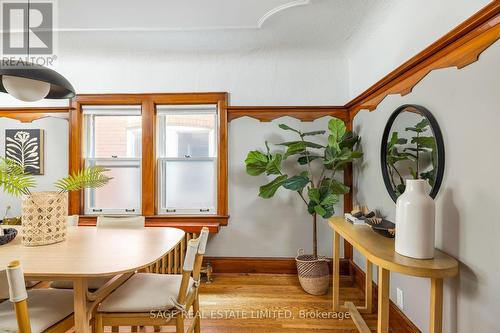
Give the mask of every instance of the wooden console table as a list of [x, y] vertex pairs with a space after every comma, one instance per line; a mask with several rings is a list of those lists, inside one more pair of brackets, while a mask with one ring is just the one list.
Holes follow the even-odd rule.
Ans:
[[[333, 311], [348, 310], [354, 322], [359, 331], [363, 333], [371, 332], [359, 313], [372, 313], [372, 264], [378, 265], [378, 314], [377, 333], [387, 333], [389, 329], [389, 290], [390, 271], [407, 275], [430, 278], [431, 282], [430, 307], [430, 333], [442, 333], [443, 283], [443, 278], [452, 277], [458, 273], [458, 261], [441, 251], [436, 250], [434, 259], [424, 260], [414, 259], [397, 254], [394, 250], [394, 239], [384, 237], [376, 233], [367, 225], [354, 225], [339, 216], [330, 219], [329, 224], [333, 230], [333, 253], [334, 263], [333, 286]], [[342, 308], [339, 303], [339, 265], [340, 237], [342, 237], [366, 257], [365, 306], [357, 307], [351, 302], [346, 302]]]

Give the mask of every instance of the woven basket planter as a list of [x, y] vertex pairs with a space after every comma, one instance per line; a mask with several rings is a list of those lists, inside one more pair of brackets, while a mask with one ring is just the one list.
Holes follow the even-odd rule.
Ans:
[[312, 255], [305, 255], [303, 249], [299, 249], [297, 257], [295, 258], [297, 267], [299, 281], [303, 289], [308, 293], [314, 295], [323, 295], [328, 292], [330, 280], [330, 275], [328, 263], [328, 259], [325, 257], [318, 257], [316, 258]]
[[68, 207], [67, 193], [49, 192], [39, 192], [23, 197], [22, 208], [22, 243], [26, 246], [36, 246], [52, 244], [65, 240], [66, 234], [66, 219]]

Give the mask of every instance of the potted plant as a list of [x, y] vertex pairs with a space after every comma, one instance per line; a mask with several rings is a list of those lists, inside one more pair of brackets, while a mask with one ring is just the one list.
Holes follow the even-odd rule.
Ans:
[[[340, 196], [348, 193], [351, 189], [335, 178], [337, 172], [343, 170], [355, 159], [362, 157], [362, 153], [354, 149], [360, 138], [351, 131], [347, 131], [343, 121], [333, 118], [328, 122], [328, 131], [322, 130], [307, 132], [300, 131], [283, 124], [278, 125], [281, 129], [296, 133], [297, 141], [284, 142], [277, 145], [287, 149], [283, 151], [271, 151], [269, 144], [265, 141], [266, 151], [250, 151], [245, 161], [247, 173], [252, 176], [257, 176], [263, 174], [274, 177], [270, 182], [260, 187], [259, 196], [266, 199], [273, 197], [277, 190], [281, 187], [296, 192], [307, 208], [308, 213], [312, 215], [313, 238], [312, 255], [305, 255], [301, 252], [296, 258], [297, 268], [301, 285], [306, 292], [316, 295], [324, 294], [328, 291], [329, 281], [329, 274], [328, 263], [325, 257], [318, 256], [317, 249], [317, 215], [327, 219], [334, 214], [334, 205], [339, 202]], [[293, 158], [301, 171], [290, 176], [284, 169], [284, 161]], [[321, 136], [328, 134], [326, 145], [308, 141], [309, 137]]]
[[98, 166], [84, 168], [58, 181], [54, 185], [60, 191], [40, 192], [31, 192], [29, 188], [33, 188], [36, 184], [34, 177], [26, 172], [24, 166], [13, 160], [5, 157], [0, 157], [0, 187], [7, 193], [16, 196], [22, 196], [22, 230], [23, 244], [27, 246], [45, 245], [59, 242], [64, 240], [66, 235], [67, 195], [68, 191], [77, 191], [87, 188], [96, 188], [101, 187], [108, 183], [111, 178], [104, 174], [108, 169]]

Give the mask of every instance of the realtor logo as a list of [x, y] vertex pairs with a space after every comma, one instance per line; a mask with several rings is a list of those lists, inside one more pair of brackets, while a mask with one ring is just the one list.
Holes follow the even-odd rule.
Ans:
[[49, 55], [53, 54], [54, 48], [53, 25], [54, 21], [53, 2], [36, 2], [28, 4], [27, 2], [2, 2], [2, 18], [3, 38], [2, 43], [4, 55], [18, 55], [23, 54], [28, 55]]

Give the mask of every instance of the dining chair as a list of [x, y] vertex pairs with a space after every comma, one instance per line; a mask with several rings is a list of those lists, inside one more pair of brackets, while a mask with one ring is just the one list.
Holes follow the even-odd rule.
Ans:
[[[119, 216], [98, 216], [96, 226], [98, 228], [106, 228], [129, 229], [139, 229], [145, 227], [145, 216], [127, 216], [123, 217]], [[111, 277], [103, 277], [101, 278], [96, 278], [89, 280], [88, 285], [89, 290], [96, 290], [103, 286]], [[73, 281], [53, 281], [50, 285], [51, 288], [60, 289], [73, 289]]]
[[[200, 333], [201, 328], [198, 293], [198, 289], [200, 281], [200, 272], [208, 238], [208, 228], [203, 228], [199, 237], [188, 242], [183, 268], [182, 275], [145, 273], [138, 273], [134, 275], [107, 297], [98, 307], [96, 318], [96, 333], [104, 333], [104, 326], [166, 326], [175, 325], [177, 333], [193, 332]], [[186, 332], [184, 329], [185, 325], [185, 317], [193, 308], [193, 319]]]
[[0, 303], [0, 332], [41, 333], [41, 332], [54, 333], [65, 332], [74, 326], [73, 307], [73, 292], [69, 290], [39, 289], [26, 291], [26, 289], [22, 267], [18, 261], [12, 261], [3, 272], [8, 282], [10, 302], [6, 301]]
[[119, 228], [123, 229], [127, 228], [134, 229], [139, 229], [145, 227], [145, 217], [143, 216], [98, 216], [96, 226], [99, 228]]

